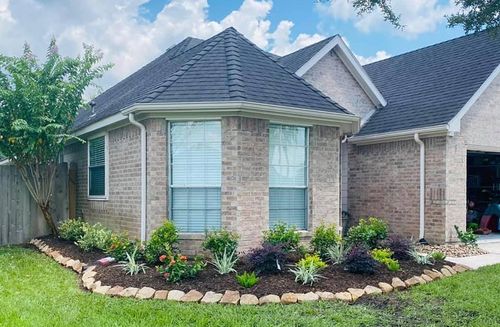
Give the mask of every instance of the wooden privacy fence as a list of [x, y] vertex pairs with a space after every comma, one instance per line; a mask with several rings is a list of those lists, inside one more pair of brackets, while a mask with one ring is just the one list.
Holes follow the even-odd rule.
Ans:
[[[49, 234], [50, 230], [47, 226], [42, 213], [30, 194], [21, 177], [14, 166], [8, 165], [0, 166], [0, 245], [19, 244], [24, 243], [35, 237]], [[56, 173], [53, 197], [52, 196], [51, 208], [54, 219], [57, 224], [62, 220], [67, 218], [69, 214], [70, 204], [74, 205], [74, 201], [69, 201], [69, 195], [74, 188], [70, 181], [69, 177], [74, 172], [69, 172], [67, 164], [61, 164], [58, 168]]]

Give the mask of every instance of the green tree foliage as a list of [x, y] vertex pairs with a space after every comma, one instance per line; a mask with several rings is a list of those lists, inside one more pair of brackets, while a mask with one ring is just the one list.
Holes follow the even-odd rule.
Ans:
[[62, 57], [59, 53], [54, 38], [49, 46], [44, 63], [40, 63], [26, 43], [21, 57], [0, 56], [0, 152], [17, 167], [28, 189], [42, 211], [45, 219], [55, 236], [58, 232], [50, 212], [50, 206], [57, 163], [67, 141], [75, 137], [71, 135], [71, 129], [79, 109], [85, 106], [83, 96], [85, 90], [111, 66], [99, 65], [103, 54], [84, 44], [84, 53], [74, 58]]

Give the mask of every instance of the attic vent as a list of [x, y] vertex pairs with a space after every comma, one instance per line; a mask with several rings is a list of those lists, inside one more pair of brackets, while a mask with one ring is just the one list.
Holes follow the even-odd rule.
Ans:
[[95, 101], [91, 100], [89, 104], [91, 108], [91, 117], [94, 117], [96, 115], [95, 110], [95, 105], [96, 105]]

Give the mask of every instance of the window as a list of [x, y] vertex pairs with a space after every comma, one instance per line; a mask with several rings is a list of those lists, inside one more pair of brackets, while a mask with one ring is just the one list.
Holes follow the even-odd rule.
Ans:
[[205, 121], [203, 122], [171, 122], [170, 127], [170, 188], [171, 216], [178, 229], [182, 232], [192, 232], [197, 233], [220, 228], [221, 204], [221, 127], [220, 121]]
[[279, 125], [271, 125], [269, 132], [269, 207], [270, 226], [273, 226], [279, 222], [283, 222], [287, 224], [303, 230], [307, 229], [307, 179], [308, 170], [307, 163], [308, 141], [307, 128], [302, 127]]
[[107, 170], [106, 172], [107, 158], [106, 150], [107, 136], [101, 136], [96, 138], [95, 138], [88, 141], [88, 193], [90, 198], [105, 198], [107, 194]]

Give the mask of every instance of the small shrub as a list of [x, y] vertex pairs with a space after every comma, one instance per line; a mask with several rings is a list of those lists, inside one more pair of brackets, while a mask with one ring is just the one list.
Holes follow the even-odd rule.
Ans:
[[264, 243], [262, 247], [255, 249], [249, 253], [248, 258], [253, 270], [262, 273], [276, 273], [281, 271], [286, 258], [286, 254], [281, 245], [273, 245], [268, 243]]
[[389, 248], [393, 253], [392, 257], [398, 260], [406, 260], [410, 259], [409, 252], [412, 250], [413, 246], [410, 240], [406, 239], [399, 235], [394, 234], [388, 236], [387, 239], [381, 242], [381, 246], [384, 248]]
[[438, 252], [433, 252], [432, 251], [431, 256], [434, 261], [444, 261], [446, 259], [446, 255], [442, 252], [436, 251]]
[[189, 262], [187, 257], [179, 254], [169, 255], [171, 256], [162, 255], [160, 260], [166, 263], [157, 267], [158, 272], [162, 273], [166, 280], [173, 283], [178, 282], [184, 279], [191, 278], [195, 277], [206, 265], [200, 257], [195, 257], [195, 260], [193, 262]]
[[344, 262], [346, 256], [350, 249], [348, 245], [347, 247], [343, 242], [339, 242], [339, 243], [335, 245], [330, 247], [327, 252], [327, 257], [332, 264], [340, 264]]
[[388, 227], [386, 223], [380, 219], [373, 217], [369, 217], [368, 220], [364, 219], [360, 220], [359, 224], [351, 228], [348, 232], [347, 240], [350, 244], [361, 245], [365, 245], [372, 249], [376, 247], [378, 242], [387, 238], [388, 231]]
[[378, 262], [372, 258], [368, 251], [366, 247], [357, 245], [358, 246], [353, 246], [347, 255], [344, 264], [346, 270], [353, 273], [362, 274], [374, 274], [378, 266]]
[[308, 284], [312, 285], [315, 282], [322, 277], [319, 272], [322, 268], [326, 267], [326, 263], [322, 261], [318, 255], [307, 255], [302, 259], [295, 265], [295, 269], [290, 270], [295, 276], [295, 282], [302, 282], [302, 284]]
[[62, 222], [59, 227], [59, 237], [66, 240], [74, 242], [80, 239], [84, 235], [85, 231], [89, 226], [89, 224], [85, 222], [80, 219], [69, 219]]
[[433, 263], [433, 259], [431, 254], [421, 254], [416, 250], [414, 249], [410, 251], [409, 254], [413, 260], [417, 263], [421, 265], [432, 265]]
[[273, 245], [277, 245], [281, 246], [283, 250], [288, 251], [294, 250], [298, 248], [300, 240], [300, 236], [295, 227], [289, 227], [283, 223], [277, 224], [269, 230], [264, 232], [264, 242]]
[[371, 253], [372, 257], [377, 261], [383, 263], [386, 259], [390, 259], [393, 253], [390, 249], [375, 249], [371, 251]]
[[104, 227], [100, 224], [96, 224], [92, 226], [86, 226], [84, 229], [84, 235], [77, 240], [76, 245], [84, 251], [90, 251], [94, 249], [105, 251], [109, 245], [110, 239], [111, 241], [112, 232]]
[[221, 275], [230, 273], [231, 272], [235, 272], [237, 271], [233, 268], [236, 263], [238, 260], [237, 256], [235, 254], [235, 250], [232, 250], [232, 252], [227, 252], [225, 248], [222, 254], [216, 254], [214, 255], [214, 259], [212, 262], [216, 269]]
[[340, 235], [338, 234], [336, 225], [332, 224], [331, 226], [321, 225], [315, 230], [311, 240], [311, 244], [315, 253], [318, 253], [322, 258], [326, 258], [328, 254], [328, 249], [333, 246], [334, 246], [341, 241]]
[[112, 234], [110, 239], [109, 244], [105, 252], [119, 261], [127, 259], [127, 254], [134, 254], [134, 259], [140, 258], [140, 253], [137, 248], [135, 242], [131, 241], [126, 234]]
[[243, 274], [239, 275], [237, 273], [236, 278], [238, 283], [242, 286], [246, 288], [250, 288], [257, 284], [259, 282], [260, 278], [256, 276], [256, 274], [254, 272], [250, 273], [244, 272]]
[[399, 271], [400, 269], [400, 265], [398, 261], [394, 259], [390, 258], [389, 258], [385, 260], [384, 264], [385, 264], [389, 271], [394, 272]]
[[178, 233], [172, 221], [166, 221], [163, 225], [156, 229], [152, 234], [150, 239], [147, 243], [144, 252], [144, 257], [147, 263], [153, 265], [159, 263], [159, 257], [164, 254], [171, 255], [175, 244], [178, 240]]
[[474, 234], [471, 230], [467, 231], [461, 231], [458, 226], [454, 225], [454, 227], [458, 235], [459, 240], [466, 245], [477, 246], [477, 235]]
[[127, 252], [126, 255], [126, 260], [124, 261], [120, 261], [120, 264], [116, 266], [121, 266], [126, 273], [126, 274], [131, 275], [135, 275], [139, 274], [139, 272], [145, 273], [145, 271], [148, 267], [143, 263], [139, 264], [136, 259], [137, 257], [138, 247], [135, 247], [132, 253], [131, 254]]
[[236, 256], [236, 250], [238, 246], [238, 240], [239, 238], [237, 234], [226, 230], [219, 231], [208, 232], [202, 245], [202, 247], [206, 250], [210, 251], [214, 257], [217, 256], [222, 256], [225, 251], [228, 253], [234, 253]]

